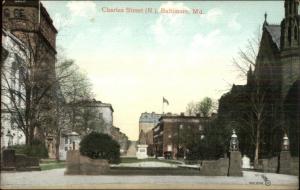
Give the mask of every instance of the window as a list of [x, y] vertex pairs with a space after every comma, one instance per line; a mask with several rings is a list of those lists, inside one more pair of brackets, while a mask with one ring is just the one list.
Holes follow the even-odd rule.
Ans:
[[65, 144], [68, 144], [68, 139], [69, 138], [65, 137]]
[[24, 11], [24, 9], [14, 9], [14, 17], [16, 18], [20, 18], [25, 19], [26, 17]]
[[172, 151], [172, 145], [168, 145], [167, 147], [167, 151]]
[[65, 151], [68, 151], [68, 147], [65, 147]]
[[3, 14], [5, 18], [6, 17], [9, 18], [10, 16], [10, 12], [8, 8], [7, 8], [3, 10]]

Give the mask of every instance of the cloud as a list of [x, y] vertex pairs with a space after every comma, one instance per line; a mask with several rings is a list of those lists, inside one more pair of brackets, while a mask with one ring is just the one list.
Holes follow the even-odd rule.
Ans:
[[229, 28], [233, 30], [239, 30], [241, 29], [241, 25], [237, 22], [237, 17], [240, 15], [237, 13], [235, 14], [233, 14], [233, 15], [229, 21], [227, 25], [228, 27]]
[[62, 28], [64, 28], [70, 26], [72, 22], [73, 21], [66, 16], [64, 16], [59, 13], [55, 13], [55, 15], [53, 17], [54, 26], [59, 30]]
[[[183, 25], [183, 21], [184, 14], [160, 14], [154, 25], [151, 26], [151, 31], [153, 32], [155, 40], [159, 45], [166, 45], [171, 42], [173, 38], [177, 36], [182, 30], [184, 28]], [[162, 4], [159, 9], [160, 10], [161, 8], [170, 9], [190, 10], [189, 8], [182, 3], [167, 2]]]
[[223, 11], [221, 9], [217, 8], [212, 8], [214, 9], [210, 9], [206, 14], [203, 14], [202, 18], [204, 18], [207, 22], [211, 23], [215, 23], [223, 14]]
[[71, 13], [72, 16], [87, 17], [85, 18], [93, 19], [95, 16], [97, 12], [96, 5], [96, 3], [92, 1], [70, 1], [72, 2], [68, 2], [66, 6], [68, 6], [67, 7]]

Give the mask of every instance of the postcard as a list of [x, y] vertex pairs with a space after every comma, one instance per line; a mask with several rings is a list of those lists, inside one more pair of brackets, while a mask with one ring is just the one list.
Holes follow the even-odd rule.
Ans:
[[93, 1], [2, 0], [1, 113], [1, 189], [238, 189], [299, 189], [299, 147], [300, 105], [299, 101], [300, 71], [300, 31], [299, 0], [260, 1]]

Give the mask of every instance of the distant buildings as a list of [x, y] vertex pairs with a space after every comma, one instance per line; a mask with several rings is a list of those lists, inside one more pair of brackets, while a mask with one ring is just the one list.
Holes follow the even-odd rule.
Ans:
[[122, 133], [119, 128], [118, 128], [114, 126], [110, 129], [111, 131], [111, 135], [113, 139], [117, 141], [120, 145], [120, 151], [121, 155], [125, 155], [127, 152], [129, 145], [129, 141], [127, 136], [125, 135], [127, 134]]
[[150, 113], [149, 113], [146, 112], [142, 113], [139, 119], [139, 133], [140, 133], [142, 129], [146, 134], [149, 130], [150, 132], [154, 126], [155, 127], [159, 121], [159, 119], [161, 116], [161, 114], [158, 114], [154, 112]]
[[[104, 103], [100, 101], [94, 99], [92, 100], [83, 100], [69, 103], [69, 108], [73, 113], [74, 117], [71, 121], [73, 124], [72, 128], [78, 128], [76, 129], [85, 128], [89, 128], [89, 130], [97, 131], [102, 133], [111, 134], [111, 129], [113, 126], [113, 113], [114, 111], [111, 104], [107, 103]], [[81, 127], [77, 125], [82, 125], [82, 127]], [[80, 133], [83, 131], [77, 131]]]
[[147, 151], [148, 155], [152, 156], [153, 154], [153, 133], [152, 129], [159, 123], [159, 118], [160, 118], [162, 114], [158, 114], [154, 112], [149, 113], [145, 112], [143, 113], [142, 113], [139, 119], [139, 136], [143, 136], [145, 137], [146, 145], [148, 145], [148, 149]]
[[170, 114], [164, 115], [159, 119], [159, 123], [153, 128], [153, 133], [154, 153], [156, 157], [164, 157], [173, 158], [184, 157], [185, 152], [186, 150], [185, 146], [188, 140], [195, 138], [203, 138], [203, 134], [204, 128], [208, 126], [210, 119], [206, 117], [200, 117], [200, 115], [194, 116], [186, 116], [182, 113], [181, 115], [174, 115]]

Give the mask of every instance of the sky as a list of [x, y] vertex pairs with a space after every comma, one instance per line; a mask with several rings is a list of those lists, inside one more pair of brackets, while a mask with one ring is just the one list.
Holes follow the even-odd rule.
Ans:
[[[82, 71], [86, 73], [92, 84], [96, 99], [106, 103], [111, 103], [114, 109], [114, 125], [120, 128], [122, 132], [126, 133], [130, 140], [136, 140], [138, 136], [138, 123], [140, 114], [144, 112], [151, 112], [162, 113], [162, 103], [163, 95], [169, 102], [169, 106], [164, 105], [164, 111], [175, 113], [185, 112], [187, 104], [192, 101], [196, 102], [208, 96], [217, 102], [222, 95], [230, 90], [233, 84], [244, 84], [245, 80], [239, 77], [239, 73], [233, 65], [232, 59], [237, 56], [239, 49], [243, 49], [247, 45], [247, 40], [257, 35], [264, 21], [264, 15], [267, 11], [267, 21], [271, 24], [280, 24], [284, 14], [284, 1], [187, 1], [181, 2], [157, 1], [141, 2], [135, 1], [121, 2], [115, 1], [111, 2], [95, 1], [42, 1], [51, 16], [58, 31], [57, 40], [57, 46], [64, 49], [65, 56], [75, 61]], [[135, 9], [142, 8], [184, 10], [191, 12], [191, 14], [142, 13], [114, 13], [102, 12], [107, 8], [130, 8]], [[192, 14], [193, 9], [201, 9], [203, 14]]]

